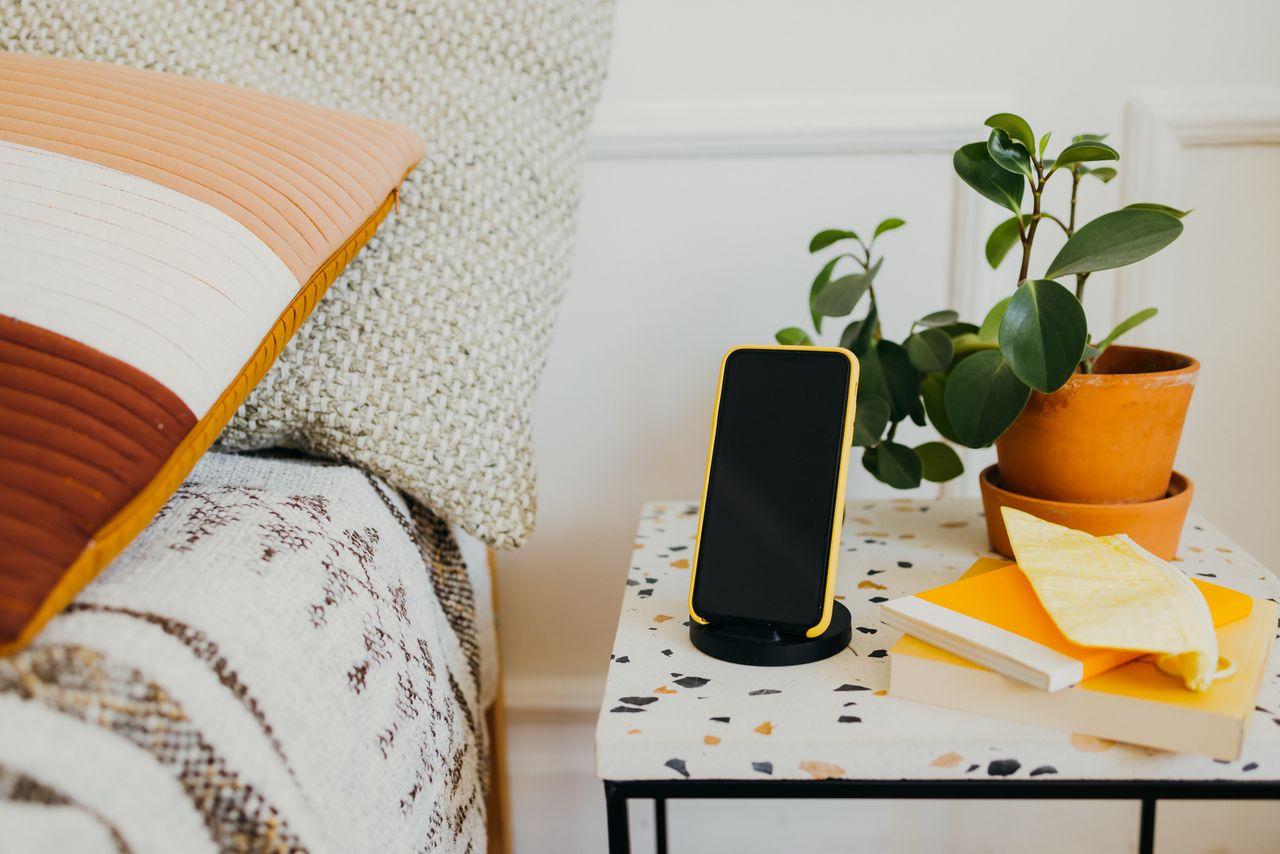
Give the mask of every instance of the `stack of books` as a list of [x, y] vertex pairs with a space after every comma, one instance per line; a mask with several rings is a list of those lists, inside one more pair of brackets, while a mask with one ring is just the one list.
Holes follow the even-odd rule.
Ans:
[[882, 604], [883, 622], [908, 633], [890, 648], [890, 694], [910, 700], [1119, 741], [1231, 760], [1238, 759], [1277, 622], [1277, 605], [1218, 585], [1195, 581], [1210, 608], [1217, 631], [1220, 655], [1235, 664], [1235, 673], [1200, 694], [1187, 689], [1181, 678], [1166, 675], [1142, 652], [1076, 646], [1063, 636], [1039, 601], [1024, 574], [1014, 565], [982, 558], [956, 583]]

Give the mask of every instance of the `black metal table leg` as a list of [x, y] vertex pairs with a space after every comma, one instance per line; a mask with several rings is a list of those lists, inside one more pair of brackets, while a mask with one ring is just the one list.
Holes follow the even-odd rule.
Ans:
[[656, 854], [667, 854], [668, 844], [666, 802], [665, 798], [655, 798], [654, 803], [655, 835], [655, 848]]
[[616, 785], [609, 781], [604, 781], [606, 804], [608, 846], [610, 854], [630, 854], [630, 846], [627, 796], [618, 792]]
[[1143, 798], [1141, 802], [1140, 831], [1139, 837], [1138, 854], [1154, 854], [1156, 807], [1156, 798]]

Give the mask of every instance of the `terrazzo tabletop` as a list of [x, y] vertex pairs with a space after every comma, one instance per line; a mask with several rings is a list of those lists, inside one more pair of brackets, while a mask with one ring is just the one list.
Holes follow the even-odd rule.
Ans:
[[[846, 508], [836, 593], [853, 614], [853, 639], [847, 649], [825, 661], [793, 667], [749, 667], [718, 661], [695, 650], [688, 637], [687, 598], [698, 505], [684, 501], [651, 502], [642, 511], [597, 728], [597, 772], [605, 780], [754, 779], [1201, 779], [1280, 780], [1280, 652], [1273, 646], [1241, 758], [1231, 763], [1129, 745], [910, 702], [887, 696], [889, 661], [886, 651], [901, 634], [879, 622], [879, 602], [941, 585], [959, 577], [978, 556], [990, 556], [978, 499], [856, 501]], [[1188, 519], [1175, 567], [1262, 598], [1280, 599], [1280, 580], [1208, 523], [1194, 514]]]

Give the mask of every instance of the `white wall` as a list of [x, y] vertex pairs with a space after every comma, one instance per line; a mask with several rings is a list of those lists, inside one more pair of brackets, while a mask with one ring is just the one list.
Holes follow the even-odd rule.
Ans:
[[[522, 851], [599, 851], [603, 807], [590, 776], [591, 724], [582, 714], [598, 702], [638, 506], [650, 497], [694, 497], [699, 487], [718, 356], [733, 343], [769, 341], [775, 328], [805, 322], [806, 290], [817, 268], [804, 247], [819, 227], [869, 228], [883, 216], [900, 215], [910, 224], [882, 241], [887, 258], [877, 285], [891, 334], [924, 312], [951, 305], [973, 319], [1010, 286], [1014, 271], [986, 269], [981, 244], [1001, 211], [957, 183], [949, 155], [958, 144], [982, 138], [982, 118], [1008, 108], [1064, 141], [1074, 132], [1110, 130], [1122, 155], [1120, 180], [1092, 190], [1082, 209], [1086, 217], [1129, 201], [1154, 200], [1195, 209], [1182, 238], [1160, 256], [1131, 270], [1091, 277], [1087, 307], [1093, 328], [1106, 327], [1121, 312], [1151, 304], [1163, 310], [1134, 340], [1191, 353], [1204, 362], [1178, 465], [1198, 483], [1196, 506], [1271, 566], [1280, 567], [1280, 527], [1272, 523], [1268, 479], [1280, 473], [1280, 397], [1271, 392], [1280, 359], [1280, 288], [1273, 282], [1280, 208], [1280, 4], [1259, 1], [1213, 6], [1199, 2], [1043, 3], [1032, 14], [1003, 2], [899, 3], [620, 0], [612, 65], [586, 171], [575, 272], [536, 412], [541, 491], [539, 529], [528, 548], [500, 558], [503, 638], [509, 699], [516, 712], [517, 826]], [[961, 810], [918, 804], [893, 808], [949, 828], [965, 850], [988, 850]], [[1107, 805], [1099, 813], [1106, 844], [1123, 851], [1132, 829], [1128, 815]], [[1213, 825], [1189, 820], [1201, 835], [1177, 834], [1185, 851], [1215, 841]], [[854, 464], [851, 495], [888, 495]], [[885, 816], [884, 804], [840, 806], [835, 815]], [[972, 495], [980, 454], [954, 491]], [[1277, 834], [1280, 823], [1249, 812], [1252, 825]], [[1210, 814], [1170, 807], [1163, 821]], [[1221, 837], [1239, 851], [1264, 837]], [[1046, 241], [1034, 263], [1044, 264], [1057, 247]], [[1022, 804], [1018, 816], [1049, 814]]]

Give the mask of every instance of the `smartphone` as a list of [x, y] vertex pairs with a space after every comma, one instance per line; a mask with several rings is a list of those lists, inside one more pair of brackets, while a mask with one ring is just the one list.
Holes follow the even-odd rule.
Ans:
[[722, 360], [696, 541], [689, 598], [690, 618], [704, 624], [733, 621], [815, 637], [825, 632], [831, 618], [848, 457], [852, 436], [858, 374], [858, 362], [851, 352], [835, 347], [750, 346], [731, 349]]

